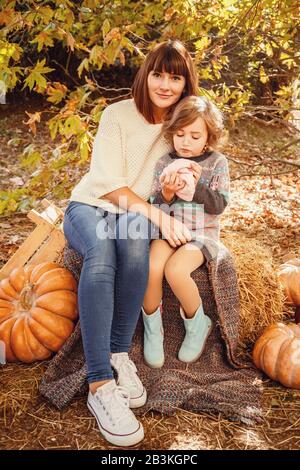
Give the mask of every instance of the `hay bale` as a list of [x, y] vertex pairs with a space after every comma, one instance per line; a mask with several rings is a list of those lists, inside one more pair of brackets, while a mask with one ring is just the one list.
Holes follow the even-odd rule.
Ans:
[[249, 238], [239, 233], [225, 233], [222, 237], [222, 241], [234, 256], [237, 272], [241, 305], [241, 315], [239, 331], [239, 343], [242, 348], [246, 348], [253, 344], [267, 326], [275, 322], [283, 320], [284, 312], [284, 295], [276, 274], [276, 266], [272, 256], [271, 250], [260, 242]]
[[[239, 345], [242, 350], [253, 345], [256, 340], [261, 334], [265, 327], [275, 322], [283, 320], [284, 314], [284, 302], [285, 298], [276, 273], [276, 266], [272, 256], [271, 250], [260, 242], [249, 238], [239, 233], [225, 233], [222, 236], [222, 241], [232, 254], [234, 258], [238, 277], [240, 299], [241, 305], [241, 314], [239, 330]], [[56, 262], [62, 266], [66, 267], [64, 263], [63, 251]]]

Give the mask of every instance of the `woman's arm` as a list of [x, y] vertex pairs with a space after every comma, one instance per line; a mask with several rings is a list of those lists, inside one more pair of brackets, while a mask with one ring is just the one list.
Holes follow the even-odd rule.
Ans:
[[160, 221], [161, 211], [155, 207], [148, 203], [138, 196], [131, 189], [127, 187], [123, 187], [106, 194], [105, 196], [102, 196], [102, 199], [106, 199], [122, 209], [127, 211], [138, 212], [146, 217], [159, 227], [160, 225]]
[[114, 105], [110, 105], [103, 111], [93, 148], [90, 170], [90, 196], [97, 198], [106, 199], [122, 209], [142, 214], [159, 227], [165, 238], [167, 239], [171, 246], [175, 247], [185, 243], [191, 239], [190, 233], [184, 225], [169, 216], [159, 209], [147, 203], [128, 188], [128, 181], [126, 176], [125, 161], [122, 130], [115, 110]]
[[163, 235], [170, 245], [175, 248], [191, 240], [191, 234], [184, 224], [172, 217], [171, 217], [161, 210], [145, 201], [135, 194], [132, 190], [127, 187], [121, 188], [106, 194], [103, 198], [108, 200], [114, 204], [125, 210], [140, 213], [160, 228]]
[[151, 203], [156, 205], [167, 204], [170, 206], [171, 205], [176, 201], [176, 196], [174, 192], [175, 191], [169, 191], [165, 189], [163, 189], [159, 191], [152, 197]]

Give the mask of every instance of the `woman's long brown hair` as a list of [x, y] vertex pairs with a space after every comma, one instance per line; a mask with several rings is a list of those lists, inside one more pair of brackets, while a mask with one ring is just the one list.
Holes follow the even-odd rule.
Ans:
[[[164, 72], [171, 73], [175, 75], [181, 75], [185, 77], [185, 89], [180, 99], [192, 95], [198, 95], [198, 74], [192, 58], [185, 46], [180, 40], [169, 40], [157, 45], [153, 50], [148, 53], [144, 62], [136, 74], [132, 88], [132, 95], [138, 110], [145, 118], [150, 123], [155, 123], [152, 103], [149, 96], [147, 80], [150, 72], [154, 70], [158, 72]], [[166, 119], [172, 114], [173, 110], [177, 103], [169, 108]]]

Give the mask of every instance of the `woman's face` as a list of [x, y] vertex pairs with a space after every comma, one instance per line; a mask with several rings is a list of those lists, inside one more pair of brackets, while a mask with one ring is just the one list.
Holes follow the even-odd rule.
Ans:
[[160, 110], [167, 109], [178, 101], [180, 98], [184, 89], [186, 81], [184, 76], [180, 75], [176, 75], [165, 72], [157, 72], [153, 70], [149, 73], [147, 82], [148, 86], [149, 96], [152, 103], [154, 107], [154, 111], [158, 111]]

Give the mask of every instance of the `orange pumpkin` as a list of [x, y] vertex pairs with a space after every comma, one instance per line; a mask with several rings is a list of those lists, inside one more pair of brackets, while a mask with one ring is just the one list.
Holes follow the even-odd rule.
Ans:
[[14, 269], [7, 278], [0, 281], [0, 339], [5, 343], [6, 351], [6, 358], [8, 362], [20, 361], [28, 363], [48, 358], [52, 353], [58, 351], [74, 329], [74, 320], [78, 318], [77, 303], [77, 284], [71, 273], [67, 270], [54, 263], [47, 262], [36, 265], [30, 265]]
[[290, 388], [300, 389], [300, 326], [292, 323], [288, 324], [276, 323], [267, 327], [261, 336], [257, 341], [254, 347], [253, 354], [253, 360], [257, 368], [262, 370], [272, 379], [279, 382], [283, 385]]
[[278, 269], [278, 274], [280, 282], [284, 290], [287, 300], [287, 302], [296, 306], [300, 306], [300, 259], [294, 258], [288, 260], [281, 265]]

